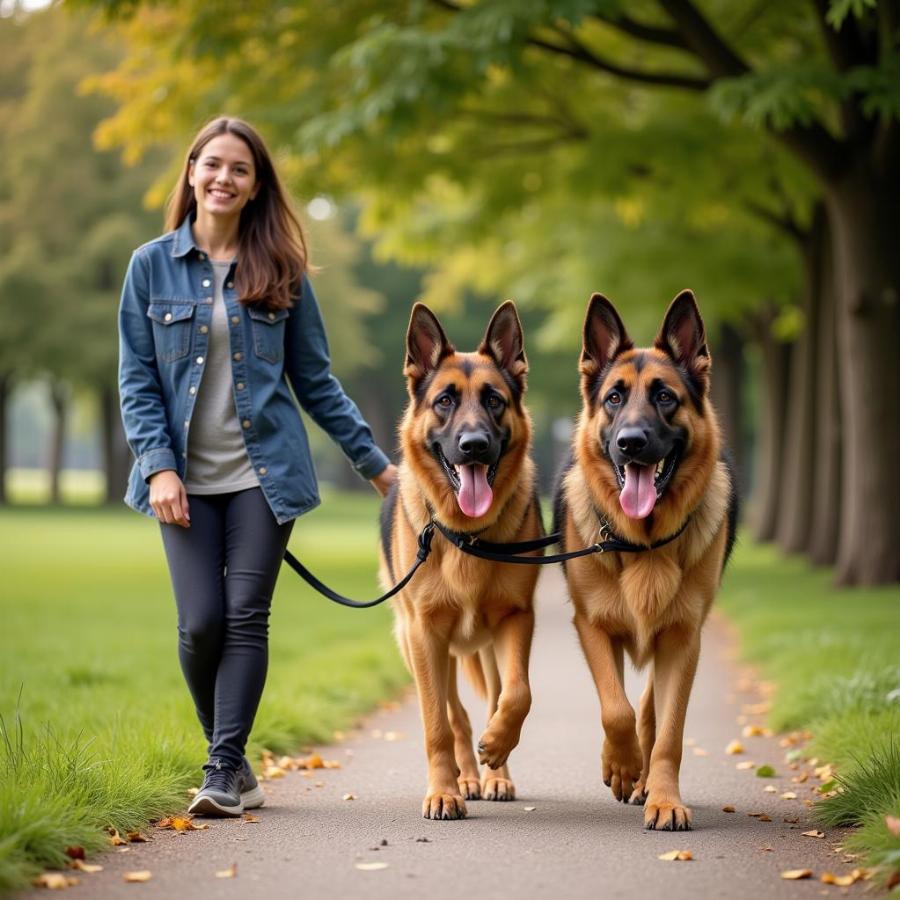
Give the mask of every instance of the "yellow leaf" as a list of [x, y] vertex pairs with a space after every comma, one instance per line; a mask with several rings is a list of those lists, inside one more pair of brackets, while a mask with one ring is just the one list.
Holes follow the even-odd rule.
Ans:
[[383, 862], [375, 862], [371, 863], [359, 863], [355, 864], [355, 869], [366, 871], [372, 871], [384, 869], [388, 867], [388, 864]]
[[80, 859], [72, 860], [71, 867], [74, 869], [88, 873], [96, 873], [103, 870], [103, 865], [89, 864]]
[[355, 800], [356, 798], [354, 794], [350, 793], [346, 793], [342, 796], [342, 800], [349, 801]]
[[120, 836], [117, 830], [113, 828], [108, 829], [110, 836], [110, 842], [113, 846], [117, 846], [126, 845], [128, 842]]
[[825, 833], [821, 831], [815, 830], [812, 830], [801, 833], [805, 836], [816, 838], [825, 838]]
[[148, 842], [150, 839], [138, 831], [129, 831], [126, 836], [129, 842], [134, 843], [141, 843]]
[[236, 863], [232, 863], [227, 869], [215, 872], [216, 878], [228, 879], [237, 877], [237, 867]]
[[79, 879], [74, 876], [68, 876], [62, 873], [46, 872], [34, 879], [32, 883], [34, 886], [47, 888], [53, 890], [66, 889], [79, 883]]
[[821, 882], [828, 884], [845, 887], [854, 884], [857, 879], [851, 874], [850, 875], [838, 876], [826, 871], [820, 877]]
[[690, 850], [672, 850], [658, 856], [658, 859], [665, 861], [690, 861], [694, 859]]
[[725, 752], [730, 755], [736, 755], [740, 754], [744, 752], [744, 748], [740, 741], [736, 740], [732, 740], [726, 747]]
[[260, 821], [259, 817], [252, 814], [248, 812], [244, 812], [242, 819], [242, 823], [249, 824], [254, 824]]
[[139, 871], [126, 872], [123, 876], [125, 882], [132, 883], [145, 883], [152, 879], [152, 873], [148, 870], [141, 870]]
[[275, 779], [283, 777], [286, 773], [285, 770], [280, 767], [273, 765], [268, 765], [263, 768], [262, 775], [264, 779]]
[[747, 760], [749, 761], [741, 761], [736, 764], [736, 769], [741, 770], [749, 770], [755, 768], [755, 762]]
[[813, 873], [810, 869], [796, 869], [794, 870], [789, 870], [781, 872], [781, 878], [787, 880], [798, 880], [811, 878]]
[[781, 798], [788, 800], [797, 799], [797, 794], [792, 791], [788, 791], [781, 794]]
[[524, 811], [528, 812], [535, 811], [536, 807], [534, 806], [526, 806], [525, 808], [524, 806]]
[[764, 787], [764, 791], [768, 793], [777, 793], [777, 788], [773, 785], [768, 785]]
[[748, 725], [744, 727], [742, 734], [745, 737], [761, 736], [764, 734], [764, 730], [760, 726], [754, 725]]
[[323, 767], [327, 769], [338, 769], [342, 768], [342, 764], [336, 760], [324, 760]]

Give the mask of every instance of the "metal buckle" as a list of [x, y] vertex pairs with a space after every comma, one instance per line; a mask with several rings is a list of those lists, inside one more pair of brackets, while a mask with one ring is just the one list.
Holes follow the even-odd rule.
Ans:
[[598, 533], [599, 543], [602, 543], [609, 540], [611, 535], [609, 523], [605, 517], [600, 519], [600, 525]]

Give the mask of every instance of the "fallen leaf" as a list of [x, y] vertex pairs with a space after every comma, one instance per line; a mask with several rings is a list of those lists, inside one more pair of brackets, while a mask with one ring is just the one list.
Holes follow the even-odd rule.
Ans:
[[857, 879], [851, 874], [850, 875], [838, 876], [826, 871], [820, 877], [820, 881], [826, 884], [830, 884], [845, 887], [854, 884]]
[[781, 794], [781, 798], [786, 800], [790, 800], [797, 799], [797, 794], [792, 791], [788, 791]]
[[284, 769], [274, 765], [264, 766], [262, 773], [262, 777], [265, 779], [275, 779], [284, 777], [286, 773]]
[[430, 838], [424, 837], [418, 837], [420, 838], [416, 838], [416, 842], [427, 843], [431, 842]]
[[789, 870], [781, 872], [781, 878], [787, 880], [798, 880], [811, 878], [813, 873], [810, 869], [796, 869], [794, 870]]
[[237, 867], [236, 863], [232, 863], [227, 869], [215, 872], [215, 878], [228, 879], [235, 878], [237, 875]]
[[125, 882], [132, 883], [145, 883], [152, 879], [152, 872], [148, 870], [141, 870], [139, 871], [126, 872], [123, 876]]
[[736, 810], [734, 806], [728, 805], [727, 805], [722, 808], [723, 813], [724, 812], [729, 813], [735, 813]]
[[259, 817], [248, 812], [245, 812], [242, 817], [242, 824], [254, 824], [260, 821]]
[[384, 734], [384, 740], [388, 742], [394, 742], [403, 739], [403, 734], [400, 732], [393, 731], [389, 731]]
[[776, 773], [774, 769], [771, 765], [763, 765], [757, 768], [756, 773], [757, 777], [775, 777]]
[[801, 833], [803, 834], [801, 835], [816, 838], [825, 838], [825, 833], [821, 831], [815, 830], [812, 830]]
[[766, 814], [762, 814], [757, 817], [758, 821], [765, 822], [770, 822], [773, 820]]
[[342, 796], [342, 800], [349, 801], [355, 800], [356, 796], [354, 794], [350, 793], [346, 793]]
[[108, 831], [110, 835], [109, 841], [113, 846], [117, 846], [126, 845], [128, 842], [119, 835], [118, 831], [114, 828], [109, 828]]
[[775, 786], [771, 785], [768, 785], [764, 787], [764, 791], [768, 793], [777, 793], [777, 789], [778, 790]]
[[752, 761], [741, 761], [736, 764], [736, 769], [741, 770], [746, 770], [753, 769], [756, 764]]
[[74, 860], [81, 860], [85, 859], [85, 852], [84, 847], [76, 846], [74, 847], [67, 847], [64, 852], [70, 858]]
[[761, 852], [774, 852], [774, 848], [770, 846], [764, 846], [759, 848]]
[[323, 768], [328, 769], [338, 769], [342, 768], [342, 764], [336, 760], [325, 760], [323, 763]]
[[744, 727], [742, 734], [745, 737], [762, 736], [764, 733], [764, 729], [757, 725], [748, 725]]
[[885, 825], [891, 834], [896, 837], [900, 837], [900, 818], [889, 815], [885, 815]]
[[746, 814], [750, 817], [757, 818], [758, 818], [766, 814], [762, 812], [750, 812]]
[[96, 873], [103, 870], [103, 866], [96, 864], [89, 864], [80, 859], [75, 859], [71, 864], [71, 868], [88, 873]]
[[791, 782], [798, 784], [802, 784], [806, 782], [809, 777], [809, 773], [806, 771], [802, 771], [799, 775], [792, 777]]
[[36, 878], [31, 882], [35, 886], [55, 890], [66, 889], [79, 883], [79, 879], [74, 876], [70, 876], [60, 873], [50, 872], [46, 872]]
[[149, 842], [150, 838], [144, 836], [141, 832], [137, 831], [129, 831], [126, 836], [129, 843], [140, 843]]
[[744, 748], [740, 741], [736, 740], [732, 740], [725, 748], [725, 753], [731, 755], [737, 755], [744, 752]]
[[690, 861], [694, 859], [690, 850], [673, 850], [666, 853], [659, 855], [658, 859], [665, 861]]
[[785, 816], [783, 818], [783, 822], [789, 824], [799, 824], [799, 817], [791, 817]]
[[372, 871], [384, 869], [388, 868], [388, 863], [382, 862], [375, 862], [371, 863], [359, 863], [355, 864], [355, 869], [366, 871]]
[[704, 757], [708, 756], [708, 751], [700, 747], [693, 747], [693, 755], [700, 757]]
[[209, 828], [208, 823], [196, 824], [190, 816], [175, 816], [160, 820], [157, 824], [157, 828], [164, 830], [174, 830], [177, 832], [183, 832], [199, 830], [205, 830]]
[[526, 806], [525, 808], [524, 806], [524, 811], [528, 812], [533, 811], [537, 808], [533, 806]]

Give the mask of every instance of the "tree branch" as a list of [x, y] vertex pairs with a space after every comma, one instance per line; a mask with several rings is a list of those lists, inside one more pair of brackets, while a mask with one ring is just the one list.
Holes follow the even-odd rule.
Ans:
[[726, 41], [719, 35], [708, 21], [689, 0], [659, 0], [660, 4], [677, 25], [687, 45], [693, 52], [707, 67], [711, 74], [717, 77], [734, 77], [748, 73], [752, 69]]
[[802, 246], [808, 237], [808, 231], [802, 228], [791, 215], [783, 215], [769, 209], [763, 205], [751, 200], [745, 200], [743, 204], [746, 210], [755, 217], [773, 226]]
[[647, 42], [684, 50], [688, 48], [681, 33], [677, 30], [647, 25], [636, 21], [623, 14], [616, 18], [595, 13], [594, 18], [603, 23], [631, 36]]

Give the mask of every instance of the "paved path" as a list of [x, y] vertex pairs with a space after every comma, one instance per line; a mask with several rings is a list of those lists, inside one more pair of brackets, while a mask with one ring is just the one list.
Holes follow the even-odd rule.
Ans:
[[[157, 830], [153, 841], [101, 856], [104, 872], [84, 875], [67, 896], [98, 898], [325, 898], [329, 897], [412, 898], [591, 898], [799, 898], [841, 893], [816, 881], [785, 882], [778, 875], [783, 870], [801, 868], [842, 873], [852, 868], [835, 849], [841, 834], [831, 830], [824, 840], [801, 836], [812, 827], [802, 800], [812, 796], [809, 785], [792, 785], [776, 739], [761, 737], [741, 739], [747, 752], [739, 757], [724, 754], [724, 747], [740, 734], [741, 705], [760, 701], [729, 657], [732, 648], [721, 620], [707, 625], [699, 672], [688, 715], [681, 793], [694, 812], [695, 831], [679, 834], [644, 832], [641, 809], [616, 803], [598, 775], [601, 738], [598, 701], [576, 639], [560, 573], [542, 575], [532, 668], [534, 705], [510, 764], [519, 799], [513, 803], [469, 802], [466, 821], [432, 822], [419, 817], [426, 770], [417, 708], [413, 698], [369, 718], [341, 744], [322, 750], [323, 757], [341, 760], [342, 769], [314, 771], [312, 779], [296, 774], [265, 784], [269, 800], [256, 825], [212, 820], [210, 830], [182, 835]], [[775, 765], [781, 777], [767, 781], [734, 766], [742, 758]], [[693, 862], [661, 862], [657, 855], [675, 849], [690, 849]], [[150, 869], [154, 877], [146, 884], [125, 884], [124, 871]], [[481, 719], [481, 703], [469, 697], [466, 703], [474, 723]], [[237, 878], [217, 879], [214, 873], [237, 863]], [[634, 675], [628, 693], [636, 703], [641, 683]], [[356, 863], [387, 863], [381, 870], [358, 870]], [[781, 791], [796, 790], [798, 800], [781, 799]], [[771, 823], [749, 817], [752, 812], [769, 814]], [[777, 785], [778, 793], [763, 792], [769, 783]], [[849, 890], [861, 895], [862, 882]], [[798, 825], [783, 821], [800, 816]]]

